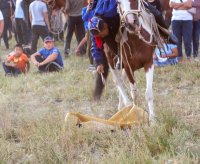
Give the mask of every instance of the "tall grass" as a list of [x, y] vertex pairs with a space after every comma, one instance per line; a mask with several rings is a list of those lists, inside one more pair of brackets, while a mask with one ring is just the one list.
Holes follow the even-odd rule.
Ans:
[[[39, 74], [32, 64], [30, 73], [16, 77], [5, 77], [2, 68], [0, 71], [0, 163], [109, 163], [199, 163], [200, 153], [200, 71], [200, 64], [192, 62], [165, 68], [156, 68], [154, 78], [154, 86], [155, 108], [157, 116], [155, 125], [151, 126], [146, 125], [142, 127], [133, 127], [130, 131], [117, 129], [113, 133], [109, 130], [101, 131], [88, 129], [84, 127], [80, 128], [75, 126], [66, 126], [64, 120], [65, 114], [70, 111], [80, 112], [101, 117], [108, 118], [114, 114], [117, 110], [117, 92], [112, 80], [111, 75], [108, 79], [105, 91], [100, 102], [94, 102], [92, 99], [92, 92], [94, 84], [95, 75], [87, 70], [89, 63], [87, 56], [78, 57], [73, 54], [70, 57], [65, 59], [65, 68], [63, 72], [47, 74]], [[147, 105], [144, 98], [145, 85], [144, 72], [141, 70], [136, 73], [136, 78], [139, 95], [137, 102], [138, 106], [147, 109]], [[6, 51], [1, 44], [1, 55], [2, 61], [9, 51]], [[63, 45], [59, 42], [58, 46], [62, 51]]]

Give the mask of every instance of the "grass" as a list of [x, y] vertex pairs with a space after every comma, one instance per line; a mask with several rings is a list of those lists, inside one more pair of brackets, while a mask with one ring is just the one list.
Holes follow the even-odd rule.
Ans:
[[[100, 102], [96, 102], [92, 101], [92, 92], [94, 84], [95, 75], [87, 70], [89, 63], [88, 57], [78, 57], [73, 54], [70, 57], [65, 59], [65, 68], [63, 72], [47, 74], [38, 74], [36, 69], [32, 64], [30, 73], [26, 75], [21, 75], [17, 78], [11, 77], [5, 77], [1, 67], [0, 72], [0, 163], [108, 163], [178, 163], [199, 163], [200, 161], [200, 93], [200, 64], [194, 62], [181, 64], [176, 66], [163, 68], [156, 68], [154, 76], [154, 86], [155, 108], [157, 116], [157, 123], [153, 126], [133, 127], [131, 131], [122, 131], [118, 129], [114, 132], [107, 130], [101, 132], [84, 128], [72, 127], [66, 126], [64, 120], [65, 114], [70, 111], [81, 112], [87, 114], [108, 118], [114, 114], [117, 110], [117, 105], [118, 101], [116, 89], [112, 81], [112, 77], [109, 76], [104, 93]], [[147, 105], [144, 98], [145, 86], [145, 76], [143, 70], [136, 72], [136, 78], [139, 95], [137, 102], [138, 106], [146, 109]], [[0, 46], [2, 61], [10, 51], [5, 50], [3, 45]], [[62, 50], [64, 45], [57, 42], [57, 46]], [[72, 42], [73, 48], [76, 46], [75, 41]], [[13, 40], [10, 47], [14, 46]], [[39, 47], [42, 46], [41, 41]]]

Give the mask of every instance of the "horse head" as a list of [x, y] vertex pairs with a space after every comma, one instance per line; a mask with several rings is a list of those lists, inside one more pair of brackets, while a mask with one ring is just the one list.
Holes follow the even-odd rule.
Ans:
[[122, 22], [126, 23], [124, 24], [126, 25], [133, 30], [135, 30], [139, 28], [139, 21], [138, 17], [140, 13], [139, 5], [138, 1], [140, 0], [117, 0], [118, 6], [118, 8]]

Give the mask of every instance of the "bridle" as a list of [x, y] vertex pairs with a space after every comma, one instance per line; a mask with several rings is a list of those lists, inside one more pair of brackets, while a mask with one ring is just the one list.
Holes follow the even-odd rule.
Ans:
[[117, 1], [118, 6], [118, 10], [121, 20], [121, 25], [124, 26], [128, 25], [127, 21], [127, 17], [130, 13], [131, 14], [135, 17], [133, 18], [137, 18], [138, 19], [141, 15], [140, 4], [142, 3], [137, 3], [139, 4], [137, 9], [132, 9], [128, 11], [123, 11], [121, 6], [121, 2], [118, 0]]

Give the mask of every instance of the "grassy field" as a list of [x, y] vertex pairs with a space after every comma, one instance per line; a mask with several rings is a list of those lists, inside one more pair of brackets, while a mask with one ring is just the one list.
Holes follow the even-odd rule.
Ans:
[[[18, 77], [5, 77], [2, 68], [0, 68], [0, 163], [108, 163], [129, 163], [152, 163], [165, 164], [200, 163], [200, 63], [193, 62], [180, 64], [176, 66], [163, 68], [156, 68], [154, 76], [154, 86], [155, 108], [157, 116], [157, 120], [154, 126], [133, 127], [131, 131], [129, 132], [118, 129], [114, 132], [107, 130], [101, 132], [84, 128], [72, 127], [66, 126], [64, 120], [66, 113], [70, 111], [80, 112], [105, 118], [108, 118], [116, 113], [118, 100], [116, 89], [112, 81], [112, 76], [109, 76], [104, 93], [100, 102], [96, 102], [92, 101], [92, 92], [94, 84], [95, 75], [87, 70], [89, 63], [88, 57], [78, 57], [73, 54], [70, 57], [65, 59], [65, 67], [64, 71], [60, 73], [42, 74], [37, 73], [37, 69], [31, 64], [31, 71], [26, 75], [21, 75]], [[147, 105], [144, 98], [145, 86], [145, 79], [144, 70], [139, 70], [136, 75], [139, 96], [137, 101], [137, 105], [147, 110]], [[2, 61], [10, 51], [5, 50], [4, 45], [0, 45], [0, 53]], [[57, 43], [58, 47], [63, 51], [63, 43]], [[14, 46], [13, 42], [10, 47]]]

